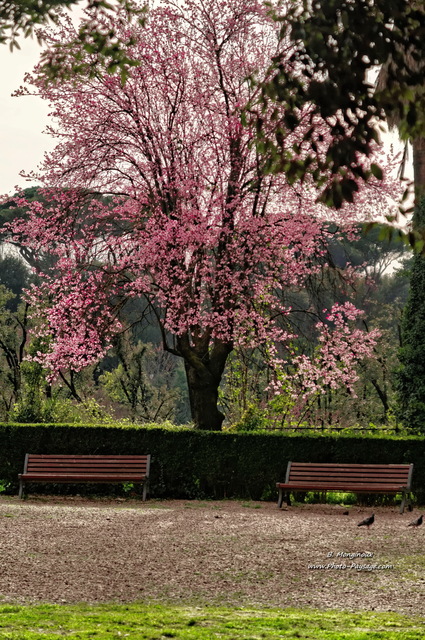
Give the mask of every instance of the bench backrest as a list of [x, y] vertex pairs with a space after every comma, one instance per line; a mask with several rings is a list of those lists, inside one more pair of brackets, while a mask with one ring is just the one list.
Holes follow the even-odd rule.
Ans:
[[148, 478], [149, 474], [150, 460], [150, 455], [62, 455], [40, 454], [26, 454], [24, 473], [39, 474], [61, 474], [92, 475], [115, 475], [125, 473], [125, 475], [138, 477], [142, 476]]
[[322, 485], [343, 484], [362, 487], [366, 484], [371, 486], [376, 485], [380, 487], [392, 487], [396, 486], [405, 487], [410, 491], [413, 468], [413, 464], [355, 464], [333, 463], [301, 463], [290, 461], [288, 465], [285, 483], [292, 482], [299, 485], [304, 483], [308, 485], [315, 482]]

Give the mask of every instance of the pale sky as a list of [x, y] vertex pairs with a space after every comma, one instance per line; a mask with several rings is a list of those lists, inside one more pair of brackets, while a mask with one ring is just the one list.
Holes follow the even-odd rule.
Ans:
[[34, 170], [43, 158], [44, 152], [53, 148], [53, 140], [46, 135], [42, 133], [48, 121], [48, 105], [38, 98], [30, 96], [22, 97], [11, 97], [12, 92], [22, 86], [24, 74], [32, 69], [37, 62], [41, 51], [40, 47], [34, 39], [21, 39], [21, 50], [14, 49], [11, 53], [7, 45], [0, 45], [0, 194], [14, 194], [16, 185], [22, 188], [29, 186], [34, 183], [27, 183], [19, 174], [21, 170], [29, 171]]

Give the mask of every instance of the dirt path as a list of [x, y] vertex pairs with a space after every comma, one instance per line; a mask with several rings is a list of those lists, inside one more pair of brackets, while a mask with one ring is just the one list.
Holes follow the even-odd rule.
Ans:
[[[399, 514], [396, 509], [376, 508], [376, 524], [369, 531], [355, 525], [371, 511], [353, 507], [346, 516], [342, 507], [308, 505], [279, 511], [275, 504], [263, 503], [175, 501], [163, 502], [112, 501], [45, 497], [23, 501], [3, 496], [0, 500], [0, 602], [46, 601], [51, 602], [160, 600], [187, 603], [276, 606], [294, 606], [405, 612], [425, 615], [425, 525], [417, 530], [405, 526], [417, 513]], [[308, 568], [313, 564], [332, 565], [327, 568]], [[346, 554], [364, 554], [352, 558]]]

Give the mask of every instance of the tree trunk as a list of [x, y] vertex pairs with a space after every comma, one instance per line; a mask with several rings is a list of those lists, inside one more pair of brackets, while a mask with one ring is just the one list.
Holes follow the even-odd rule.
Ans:
[[376, 391], [379, 398], [383, 406], [383, 410], [384, 412], [383, 417], [383, 421], [386, 422], [388, 417], [389, 407], [388, 394], [385, 388], [380, 385], [377, 379], [373, 378], [372, 377], [371, 382]]
[[416, 203], [417, 205], [425, 195], [425, 138], [419, 138], [412, 141], [413, 151], [413, 159], [414, 179]]
[[185, 366], [189, 395], [192, 418], [195, 424], [196, 428], [203, 430], [210, 430], [217, 431], [221, 430], [223, 421], [225, 417], [223, 413], [218, 409], [218, 389], [221, 382], [211, 374], [206, 367], [197, 368], [192, 366], [185, 360]]
[[216, 340], [211, 344], [209, 338], [206, 334], [195, 341], [190, 341], [187, 334], [178, 338], [178, 352], [184, 359], [192, 418], [197, 429], [215, 431], [221, 430], [225, 415], [218, 409], [218, 391], [228, 356], [233, 348], [233, 343], [227, 343]]

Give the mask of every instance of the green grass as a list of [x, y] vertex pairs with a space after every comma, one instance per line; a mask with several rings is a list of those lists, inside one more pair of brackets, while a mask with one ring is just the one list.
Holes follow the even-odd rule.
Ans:
[[[354, 493], [350, 492], [327, 491], [326, 494], [324, 492], [312, 491], [306, 492], [303, 502], [307, 504], [314, 504], [320, 502], [331, 504], [337, 504], [343, 506], [359, 505], [359, 496]], [[399, 504], [402, 499], [402, 493], [390, 497], [390, 504]], [[389, 496], [380, 496], [382, 499], [385, 498], [387, 504]], [[375, 501], [377, 496], [374, 496]]]
[[262, 505], [258, 504], [259, 503], [247, 502], [243, 502], [242, 501], [241, 506], [245, 508], [260, 509], [262, 508]]
[[222, 640], [292, 639], [299, 638], [315, 640], [418, 640], [425, 635], [425, 619], [408, 617], [392, 613], [352, 613], [329, 611], [282, 609], [268, 609], [258, 610], [247, 608], [183, 607], [148, 604], [112, 605], [44, 605], [22, 606], [0, 604], [0, 640], [120, 640], [124, 638], [131, 640], [163, 640], [167, 638], [177, 638], [181, 640], [208, 640], [216, 638]]

